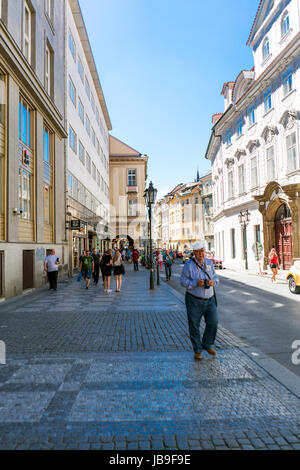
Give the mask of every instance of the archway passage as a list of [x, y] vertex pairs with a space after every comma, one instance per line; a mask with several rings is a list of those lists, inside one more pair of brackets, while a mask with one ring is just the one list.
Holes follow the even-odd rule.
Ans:
[[279, 258], [280, 268], [285, 270], [290, 269], [293, 263], [293, 245], [292, 220], [291, 213], [290, 209], [287, 204], [282, 204], [279, 208], [276, 213], [275, 220], [276, 242], [276, 248]]

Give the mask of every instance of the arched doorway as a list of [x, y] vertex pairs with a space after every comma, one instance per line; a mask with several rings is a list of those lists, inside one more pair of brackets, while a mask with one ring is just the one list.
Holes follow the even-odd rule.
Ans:
[[278, 209], [276, 213], [275, 220], [276, 242], [276, 248], [279, 258], [280, 268], [285, 270], [290, 269], [293, 263], [293, 249], [292, 218], [290, 209], [287, 204], [282, 204]]

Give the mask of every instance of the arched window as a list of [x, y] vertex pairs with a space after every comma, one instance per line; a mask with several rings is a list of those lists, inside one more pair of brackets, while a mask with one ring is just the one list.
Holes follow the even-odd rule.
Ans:
[[289, 31], [290, 27], [289, 13], [287, 12], [285, 12], [282, 18], [281, 25], [281, 35], [282, 37]]
[[286, 219], [291, 218], [291, 212], [289, 206], [286, 204], [282, 204], [277, 211], [275, 218], [275, 222], [280, 222]]
[[270, 39], [266, 38], [263, 44], [263, 60], [264, 60], [270, 55], [270, 51], [269, 40]]

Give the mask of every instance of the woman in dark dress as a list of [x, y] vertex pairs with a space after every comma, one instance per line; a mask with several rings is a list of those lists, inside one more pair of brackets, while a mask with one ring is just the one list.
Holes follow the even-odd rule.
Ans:
[[122, 276], [124, 271], [122, 270], [124, 269], [123, 266], [122, 258], [121, 254], [119, 250], [116, 250], [113, 260], [114, 274], [116, 278], [116, 292], [120, 292], [122, 284]]
[[102, 267], [104, 279], [104, 291], [108, 293], [113, 292], [110, 288], [110, 284], [112, 272], [112, 250], [109, 250], [103, 255], [102, 260]]

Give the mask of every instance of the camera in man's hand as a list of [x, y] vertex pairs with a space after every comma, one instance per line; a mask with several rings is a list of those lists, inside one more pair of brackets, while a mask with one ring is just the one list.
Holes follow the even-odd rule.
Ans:
[[205, 279], [204, 282], [204, 287], [205, 289], [209, 289], [211, 286], [210, 285], [210, 281], [207, 279]]

